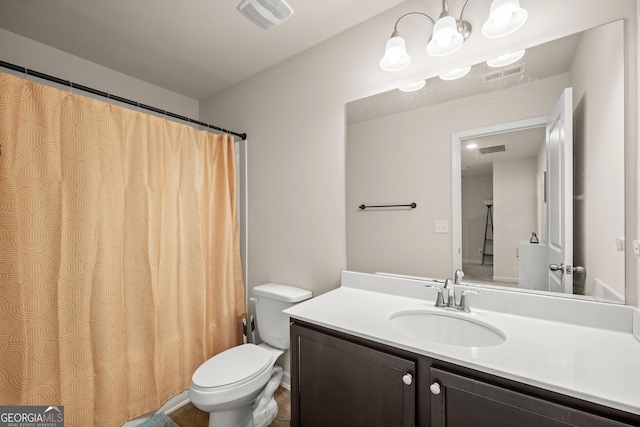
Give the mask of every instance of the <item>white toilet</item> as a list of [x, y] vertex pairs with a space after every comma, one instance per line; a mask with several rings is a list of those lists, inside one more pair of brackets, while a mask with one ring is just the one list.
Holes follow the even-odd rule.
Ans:
[[310, 291], [290, 286], [271, 283], [257, 286], [253, 290], [259, 334], [263, 344], [245, 344], [229, 349], [211, 358], [198, 368], [193, 375], [189, 390], [189, 399], [199, 409], [210, 413], [209, 420], [209, 427], [265, 427], [274, 420], [278, 407], [272, 395], [278, 387], [282, 377], [282, 368], [274, 365], [276, 361], [289, 347], [289, 316], [281, 312], [299, 302], [312, 298]]

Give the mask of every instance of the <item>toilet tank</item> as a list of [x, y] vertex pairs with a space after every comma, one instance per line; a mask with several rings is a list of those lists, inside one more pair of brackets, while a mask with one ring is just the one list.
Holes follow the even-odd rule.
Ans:
[[312, 294], [310, 291], [292, 286], [272, 283], [268, 283], [254, 287], [253, 293], [256, 298], [253, 298], [256, 308], [256, 315], [258, 331], [259, 336], [262, 341], [274, 347], [285, 350], [289, 348], [290, 344], [289, 339], [289, 316], [282, 311], [298, 303], [311, 298]]

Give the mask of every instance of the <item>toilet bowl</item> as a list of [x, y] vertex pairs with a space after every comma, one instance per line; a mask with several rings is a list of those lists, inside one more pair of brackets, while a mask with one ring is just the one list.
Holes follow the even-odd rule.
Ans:
[[244, 344], [227, 350], [209, 359], [194, 372], [189, 389], [189, 399], [198, 409], [209, 412], [209, 427], [265, 427], [272, 422], [277, 413], [277, 405], [273, 398], [273, 394], [279, 385], [282, 377], [282, 369], [274, 364], [289, 346], [289, 317], [281, 311], [313, 296], [309, 291], [285, 285], [265, 284], [254, 288], [256, 307], [256, 317], [258, 325], [258, 334], [264, 342], [260, 344]]

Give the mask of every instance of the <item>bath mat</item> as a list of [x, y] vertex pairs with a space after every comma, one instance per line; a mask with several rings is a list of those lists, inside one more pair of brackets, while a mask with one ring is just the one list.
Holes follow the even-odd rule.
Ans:
[[171, 420], [168, 416], [163, 413], [158, 413], [151, 418], [136, 426], [137, 427], [180, 427], [176, 423]]

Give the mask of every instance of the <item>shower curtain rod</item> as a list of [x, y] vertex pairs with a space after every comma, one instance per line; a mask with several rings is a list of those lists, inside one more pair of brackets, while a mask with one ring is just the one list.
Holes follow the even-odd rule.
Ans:
[[247, 134], [232, 131], [222, 128], [197, 120], [173, 113], [154, 107], [143, 104], [105, 92], [75, 83], [56, 77], [22, 67], [0, 60], [0, 66], [9, 69], [28, 75], [53, 82], [96, 95], [143, 109], [161, 114], [184, 121], [240, 137], [242, 140], [246, 140]]

